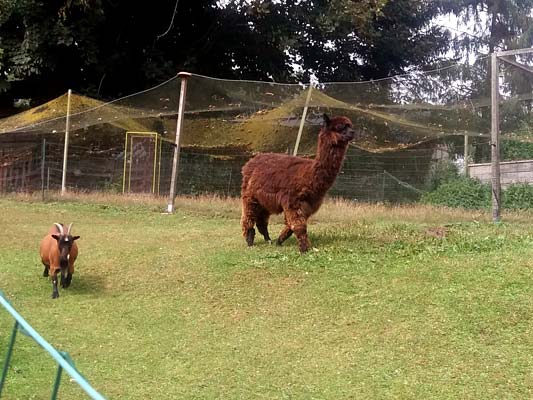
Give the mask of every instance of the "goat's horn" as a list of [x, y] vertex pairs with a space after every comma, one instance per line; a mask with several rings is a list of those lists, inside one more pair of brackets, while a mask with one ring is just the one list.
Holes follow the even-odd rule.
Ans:
[[62, 225], [58, 223], [54, 223], [54, 224], [58, 229], [61, 235], [64, 235], [63, 227]]
[[70, 223], [68, 227], [66, 235], [69, 235], [70, 233], [71, 228], [73, 224], [74, 223]]

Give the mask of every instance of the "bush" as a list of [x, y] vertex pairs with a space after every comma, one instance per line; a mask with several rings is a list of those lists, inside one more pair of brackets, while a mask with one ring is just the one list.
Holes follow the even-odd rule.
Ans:
[[515, 140], [501, 140], [501, 150], [502, 160], [506, 161], [507, 160], [533, 159], [533, 143], [526, 142], [522, 142]]
[[[451, 207], [460, 207], [468, 209], [480, 209], [489, 208], [491, 204], [491, 190], [490, 185], [481, 183], [477, 180], [465, 177], [459, 177], [442, 184], [434, 190], [423, 194], [420, 201], [425, 204], [441, 205]], [[502, 209], [533, 209], [533, 186], [526, 184], [515, 184], [502, 191]]]
[[450, 180], [440, 185], [434, 190], [423, 194], [420, 201], [425, 204], [442, 205], [452, 207], [460, 207], [468, 209], [474, 209], [489, 208], [491, 201], [491, 191], [489, 185], [485, 185], [474, 179], [466, 177], [457, 177], [456, 179]]
[[508, 187], [502, 194], [502, 205], [504, 209], [529, 209], [533, 208], [533, 186], [526, 184], [515, 184]]
[[428, 178], [426, 182], [426, 186], [428, 191], [432, 191], [436, 189], [443, 184], [452, 181], [457, 180], [460, 176], [458, 170], [457, 165], [450, 161], [446, 160], [441, 160], [434, 164], [429, 174]]

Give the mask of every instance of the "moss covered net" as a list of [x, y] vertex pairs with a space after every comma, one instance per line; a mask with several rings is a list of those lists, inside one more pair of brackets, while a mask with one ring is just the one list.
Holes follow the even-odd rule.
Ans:
[[[344, 168], [331, 193], [352, 199], [387, 201], [404, 201], [417, 199], [431, 180], [435, 162], [445, 160], [461, 167], [465, 160], [479, 162], [486, 161], [490, 151], [490, 106], [489, 57], [484, 57], [470, 63], [444, 66], [428, 72], [417, 71], [377, 81], [294, 84], [217, 79], [193, 74], [187, 81], [184, 125], [181, 137], [181, 155], [178, 192], [192, 194], [211, 192], [233, 195], [239, 194], [240, 168], [248, 158], [259, 152], [273, 152], [294, 153], [298, 132], [302, 128], [297, 154], [310, 157], [314, 155], [323, 113], [348, 116], [362, 135], [350, 148]], [[126, 131], [156, 131], [162, 139], [161, 170], [168, 176], [173, 152], [181, 79], [175, 77], [153, 88], [107, 103], [76, 94], [72, 95], [70, 123], [73, 151], [69, 154], [74, 164], [92, 160], [93, 167], [77, 168], [77, 175], [88, 179], [71, 179], [75, 187], [120, 188], [124, 161], [124, 135]], [[66, 94], [47, 103], [0, 121], [0, 142], [40, 142], [39, 137], [45, 137], [60, 150], [65, 129], [66, 99]], [[503, 140], [530, 141], [532, 137], [532, 74], [503, 67], [501, 79], [501, 127]], [[115, 161], [113, 172], [98, 172], [98, 156]], [[158, 193], [168, 192], [168, 183], [164, 178]], [[61, 151], [55, 150], [58, 172]], [[93, 186], [86, 183], [97, 181], [92, 176], [97, 174], [101, 177]], [[470, 139], [465, 150], [465, 136]], [[308, 112], [302, 120], [304, 109]], [[36, 155], [40, 147], [36, 144]]]

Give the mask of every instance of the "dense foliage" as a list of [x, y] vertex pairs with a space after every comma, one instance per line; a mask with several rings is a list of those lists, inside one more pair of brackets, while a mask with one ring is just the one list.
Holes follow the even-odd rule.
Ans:
[[[491, 205], [491, 189], [489, 184], [484, 184], [475, 179], [462, 176], [447, 180], [436, 188], [423, 194], [421, 202], [425, 204], [439, 205], [457, 208], [474, 209], [488, 209]], [[533, 209], [533, 186], [526, 184], [513, 184], [502, 191], [502, 205], [503, 209]]]
[[523, 142], [516, 140], [503, 140], [501, 143], [501, 158], [503, 161], [516, 160], [533, 159], [533, 143], [527, 142]]
[[533, 186], [526, 184], [516, 184], [508, 187], [502, 194], [502, 203], [504, 209], [533, 209]]
[[457, 207], [469, 209], [481, 209], [490, 207], [491, 195], [489, 185], [485, 185], [474, 179], [465, 177], [457, 177], [457, 178], [444, 182], [435, 189], [424, 194], [421, 199], [421, 203], [428, 204], [441, 205], [451, 207]]
[[[19, 98], [32, 99], [34, 104], [58, 95], [71, 88], [88, 95], [106, 98], [114, 98], [146, 88], [169, 78], [181, 70], [217, 77], [282, 81], [308, 81], [313, 74], [321, 81], [349, 81], [380, 78], [404, 72], [415, 67], [421, 69], [449, 62], [451, 48], [456, 49], [456, 57], [493, 48], [523, 47], [532, 44], [533, 25], [530, 11], [533, 7], [533, 0], [510, 2], [503, 0], [447, 0], [423, 1], [401, 0], [307, 0], [269, 1], [232, 0], [223, 2], [214, 0], [163, 0], [154, 4], [121, 0], [0, 0], [0, 107], [13, 104]], [[474, 23], [477, 31], [474, 36], [458, 34], [435, 22], [438, 16], [453, 14], [460, 20]], [[478, 86], [473, 76], [472, 88]]]

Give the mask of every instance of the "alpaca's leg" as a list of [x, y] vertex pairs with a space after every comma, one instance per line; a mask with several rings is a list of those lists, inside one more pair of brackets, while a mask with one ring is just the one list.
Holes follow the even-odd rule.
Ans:
[[292, 235], [293, 231], [288, 224], [286, 216], [285, 217], [285, 226], [282, 231], [281, 231], [276, 243], [278, 244], [276, 245], [282, 245], [282, 243], [286, 240]]
[[254, 227], [256, 219], [254, 203], [252, 199], [246, 198], [242, 198], [242, 209], [241, 224], [242, 230], [248, 246], [252, 246], [254, 242], [255, 235], [255, 231]]
[[310, 243], [308, 239], [307, 232], [307, 218], [303, 217], [296, 212], [297, 211], [286, 211], [285, 213], [288, 224], [287, 224], [294, 233], [298, 241], [299, 249], [301, 253], [307, 252], [310, 247]]
[[262, 209], [258, 214], [257, 217], [257, 221], [256, 223], [259, 233], [263, 235], [265, 241], [269, 242], [272, 240], [271, 239], [268, 232], [268, 223], [270, 215], [266, 209]]
[[289, 226], [285, 226], [282, 231], [281, 231], [276, 243], [276, 244], [281, 246], [283, 242], [287, 239], [292, 235], [293, 231]]

